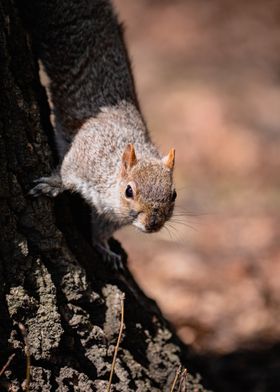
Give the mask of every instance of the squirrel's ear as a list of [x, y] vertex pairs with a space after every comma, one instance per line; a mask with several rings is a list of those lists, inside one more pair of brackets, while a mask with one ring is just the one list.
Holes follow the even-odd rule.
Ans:
[[125, 149], [122, 156], [122, 175], [125, 175], [137, 162], [134, 146], [133, 144], [128, 144]]
[[168, 169], [173, 170], [175, 162], [175, 149], [173, 148], [171, 148], [168, 154], [164, 157], [162, 159], [163, 162]]

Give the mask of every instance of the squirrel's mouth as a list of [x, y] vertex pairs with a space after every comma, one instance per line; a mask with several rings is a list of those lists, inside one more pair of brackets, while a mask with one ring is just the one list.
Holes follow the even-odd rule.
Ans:
[[144, 224], [139, 221], [140, 220], [135, 219], [132, 223], [135, 227], [138, 227], [136, 228], [143, 232], [146, 232], [146, 229]]
[[152, 225], [154, 226], [148, 225], [146, 225], [141, 222], [138, 221], [140, 220], [134, 220], [133, 223], [133, 225], [139, 229], [141, 231], [145, 233], [154, 233], [159, 231], [163, 226], [163, 224], [157, 225]]
[[160, 226], [159, 228], [149, 229], [145, 229], [145, 231], [143, 232], [148, 233], [154, 233], [158, 232], [161, 228]]

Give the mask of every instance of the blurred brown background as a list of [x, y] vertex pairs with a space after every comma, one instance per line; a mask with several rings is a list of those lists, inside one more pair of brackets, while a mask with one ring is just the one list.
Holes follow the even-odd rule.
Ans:
[[172, 322], [182, 340], [190, 345], [199, 358], [228, 358], [241, 350], [249, 355], [248, 366], [254, 367], [254, 358], [267, 355], [257, 377], [263, 374], [255, 389], [241, 384], [234, 391], [280, 391], [280, 355], [275, 355], [280, 339], [280, 246], [279, 240], [280, 192], [280, 1], [202, 0], [114, 0], [120, 16], [126, 27], [125, 35], [132, 61], [140, 103], [153, 138], [164, 154], [174, 145], [176, 149], [176, 183], [178, 198], [176, 215], [166, 229], [155, 235], [145, 235], [128, 228], [117, 235], [130, 255], [130, 267], [143, 290], [158, 302], [165, 316]]

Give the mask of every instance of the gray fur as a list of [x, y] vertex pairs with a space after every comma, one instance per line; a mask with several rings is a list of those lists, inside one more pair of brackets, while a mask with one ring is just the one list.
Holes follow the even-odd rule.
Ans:
[[124, 100], [132, 103], [138, 108], [132, 75], [125, 46], [123, 42], [121, 26], [118, 22], [110, 1], [106, 0], [34, 0], [32, 4], [35, 15], [32, 20], [34, 41], [51, 83], [50, 87], [52, 100], [55, 108], [56, 116], [60, 124], [64, 125], [66, 135], [71, 134], [79, 129], [81, 122], [98, 114], [101, 107], [113, 106]]
[[[133, 79], [120, 25], [108, 0], [54, 0], [44, 1], [35, 1], [36, 17], [34, 23], [34, 39], [40, 57], [50, 80], [50, 93], [56, 119], [56, 138], [61, 150], [60, 191], [58, 187], [57, 175], [47, 180], [45, 178], [30, 192], [36, 196], [38, 192], [54, 195], [65, 189], [80, 193], [92, 207], [94, 212], [93, 236], [99, 240], [106, 240], [119, 227], [131, 223], [144, 230], [157, 231], [169, 219], [173, 211], [174, 203], [171, 199], [173, 190], [172, 173], [173, 169], [167, 167], [151, 140], [140, 110], [135, 92]], [[131, 170], [125, 171], [122, 166], [123, 153], [128, 144], [134, 144], [137, 160]], [[130, 181], [135, 188], [134, 200], [125, 200], [125, 188]]]

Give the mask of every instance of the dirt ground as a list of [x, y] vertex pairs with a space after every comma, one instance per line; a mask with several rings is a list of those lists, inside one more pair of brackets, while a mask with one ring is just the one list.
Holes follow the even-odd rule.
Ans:
[[280, 105], [280, 1], [188, 0], [136, 0], [115, 0], [121, 19], [126, 23], [125, 35], [132, 61], [141, 107], [155, 141], [163, 153], [167, 153], [170, 147], [176, 147], [176, 182], [178, 201], [174, 217], [165, 230], [155, 235], [141, 234], [130, 228], [122, 231], [117, 235], [131, 256], [130, 267], [145, 292], [157, 301], [165, 315], [175, 327], [180, 338], [191, 346], [197, 366], [209, 377], [217, 391], [280, 391], [280, 222]]

